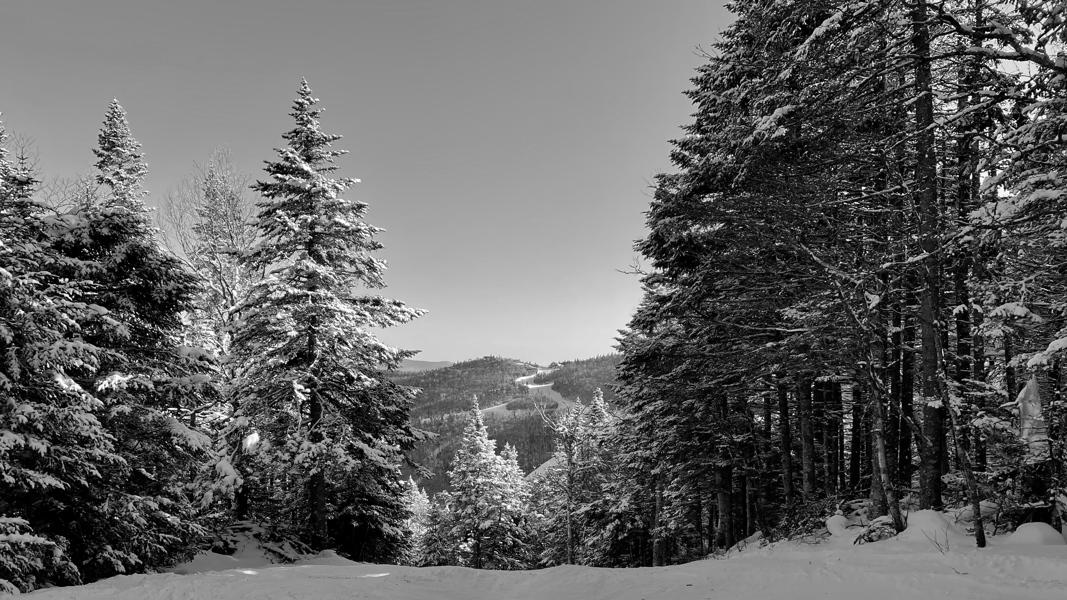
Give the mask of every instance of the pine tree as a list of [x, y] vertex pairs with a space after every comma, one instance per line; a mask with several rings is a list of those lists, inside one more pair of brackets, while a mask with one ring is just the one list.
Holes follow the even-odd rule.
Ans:
[[[370, 255], [383, 247], [373, 237], [381, 230], [363, 221], [368, 204], [341, 197], [358, 180], [332, 177], [336, 158], [345, 153], [331, 147], [341, 136], [321, 133], [318, 121], [321, 111], [305, 80], [292, 107], [296, 127], [282, 136], [288, 145], [277, 150], [279, 160], [267, 163], [268, 181], [258, 181], [252, 188], [263, 196], [256, 222], [259, 243], [240, 260], [243, 267], [266, 274], [236, 311], [241, 315], [233, 333], [232, 351], [240, 367], [240, 390], [233, 431], [255, 431], [266, 442], [259, 447], [290, 483], [294, 496], [281, 503], [298, 511], [285, 516], [316, 550], [343, 543], [339, 531], [350, 525], [345, 542], [378, 549], [378, 541], [391, 540], [387, 546], [396, 550], [403, 539], [402, 483], [398, 468], [402, 453], [416, 439], [407, 419], [412, 393], [379, 376], [379, 368], [394, 368], [413, 353], [379, 343], [371, 329], [406, 323], [424, 312], [376, 295], [357, 295], [357, 286], [382, 289], [385, 262]], [[232, 465], [240, 448], [235, 444], [226, 462]], [[275, 499], [281, 499], [285, 490], [276, 490]]]

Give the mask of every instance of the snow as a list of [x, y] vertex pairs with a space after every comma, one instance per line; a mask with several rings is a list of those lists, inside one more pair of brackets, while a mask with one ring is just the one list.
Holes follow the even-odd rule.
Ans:
[[[246, 598], [427, 600], [492, 599], [529, 600], [552, 598], [637, 600], [782, 599], [895, 600], [906, 598], [1061, 600], [1067, 596], [1067, 545], [1017, 544], [994, 537], [989, 548], [976, 550], [973, 540], [941, 513], [921, 511], [910, 514], [908, 529], [897, 538], [855, 546], [849, 536], [829, 537], [821, 543], [782, 542], [762, 547], [757, 543], [726, 558], [658, 568], [612, 569], [566, 566], [534, 571], [481, 571], [457, 567], [422, 568], [354, 563], [329, 552], [291, 566], [252, 562], [252, 553], [235, 553], [235, 560], [197, 557], [203, 567], [209, 558], [222, 570], [197, 571], [187, 564], [183, 575], [175, 573], [119, 576], [85, 586], [34, 591], [33, 600], [87, 600], [242, 599]], [[1023, 526], [1021, 539], [1028, 539], [1035, 528]]]
[[1022, 524], [1008, 538], [1004, 543], [1010, 545], [1066, 546], [1067, 542], [1062, 534], [1047, 523], [1035, 522]]
[[912, 541], [918, 541], [950, 548], [969, 545], [974, 546], [974, 539], [960, 526], [951, 521], [944, 513], [931, 510], [921, 510], [907, 515], [907, 525], [904, 531], [897, 536], [897, 540]]
[[826, 523], [826, 527], [829, 533], [833, 536], [845, 537], [850, 535], [853, 540], [858, 534], [858, 529], [849, 529], [856, 527], [856, 523], [851, 519], [841, 514], [836, 514], [827, 519]]

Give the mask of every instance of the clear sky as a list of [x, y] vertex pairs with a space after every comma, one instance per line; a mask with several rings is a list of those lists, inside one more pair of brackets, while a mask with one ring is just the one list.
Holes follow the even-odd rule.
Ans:
[[386, 295], [431, 311], [418, 321], [380, 334], [385, 342], [422, 351], [418, 359], [455, 361], [493, 354], [545, 363], [607, 353], [641, 297], [638, 279], [621, 273], [634, 261], [633, 242], [642, 236], [651, 175], [670, 169], [668, 142], [690, 118], [691, 104], [682, 94], [701, 59], [697, 47], [708, 48], [730, 21], [721, 0], [289, 0], [31, 0], [0, 0], [0, 109], [10, 132], [33, 136], [46, 177], [84, 173], [93, 162], [92, 149], [109, 100], [116, 97], [127, 111], [133, 134], [142, 144], [150, 170], [146, 186], [157, 200], [219, 147], [230, 148], [239, 167], [257, 178], [292, 123], [288, 113], [301, 77], [305, 77], [324, 108], [322, 130], [346, 136], [337, 145], [352, 152], [339, 160], [339, 175], [362, 179], [350, 196], [369, 203], [368, 222], [385, 228], [381, 257], [389, 261]]

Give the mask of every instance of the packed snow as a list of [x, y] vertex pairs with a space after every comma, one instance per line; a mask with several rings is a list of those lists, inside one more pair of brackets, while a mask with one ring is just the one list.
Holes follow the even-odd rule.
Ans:
[[702, 600], [791, 599], [891, 600], [937, 598], [964, 599], [1062, 600], [1067, 597], [1067, 545], [1062, 534], [1044, 524], [1025, 524], [1014, 535], [993, 537], [988, 548], [980, 550], [955, 517], [931, 511], [918, 511], [908, 516], [908, 528], [896, 538], [859, 545], [853, 543], [858, 531], [851, 518], [838, 514], [826, 522], [833, 535], [766, 545], [757, 537], [725, 557], [660, 568], [614, 569], [568, 566], [532, 571], [482, 571], [458, 567], [421, 568], [355, 563], [328, 551], [313, 558], [287, 565], [271, 564], [271, 556], [252, 547], [240, 547], [232, 556], [204, 553], [170, 573], [113, 577], [90, 585], [32, 592], [34, 600], [93, 600], [332, 599], [375, 598], [387, 600], [534, 599]]

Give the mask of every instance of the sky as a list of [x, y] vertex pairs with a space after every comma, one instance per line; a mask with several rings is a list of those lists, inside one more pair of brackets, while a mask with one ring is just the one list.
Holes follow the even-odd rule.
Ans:
[[384, 228], [380, 256], [389, 262], [384, 295], [430, 311], [416, 322], [379, 332], [383, 342], [420, 352], [418, 360], [453, 361], [495, 355], [546, 363], [607, 354], [642, 296], [638, 277], [626, 273], [637, 257], [632, 244], [643, 235], [652, 176], [670, 170], [669, 143], [691, 119], [692, 105], [682, 92], [731, 16], [717, 0], [371, 0], [277, 2], [273, 0], [36, 0], [4, 3], [0, 23], [0, 111], [10, 133], [31, 137], [46, 179], [84, 174], [94, 162], [92, 151], [108, 102], [119, 99], [146, 157], [151, 207], [218, 148], [229, 148], [238, 167], [257, 179], [293, 123], [288, 114], [301, 79], [305, 77], [324, 110], [321, 129], [345, 136], [334, 146], [351, 152], [338, 160], [338, 175], [362, 180], [348, 197], [369, 203], [367, 222]]

